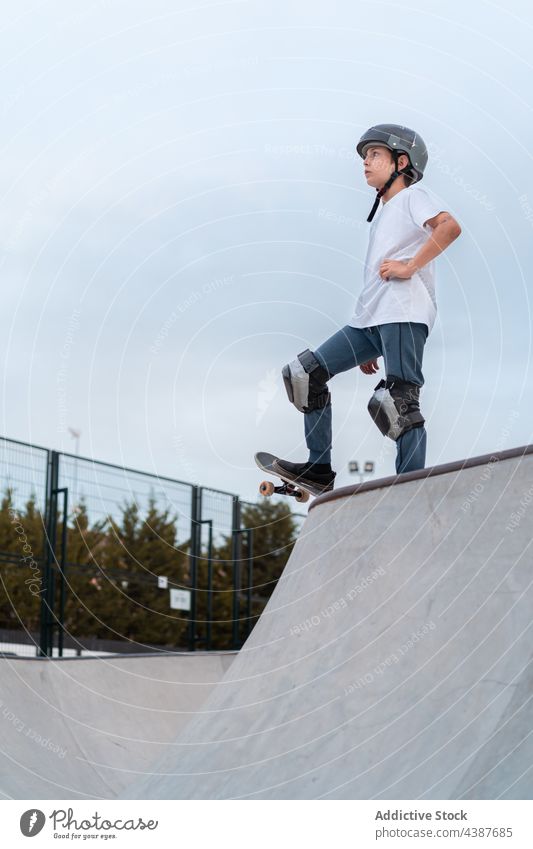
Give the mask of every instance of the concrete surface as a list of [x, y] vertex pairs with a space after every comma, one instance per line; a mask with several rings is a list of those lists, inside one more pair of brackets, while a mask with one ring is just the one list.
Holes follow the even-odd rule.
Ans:
[[67, 660], [0, 658], [0, 798], [43, 799], [112, 798], [122, 791], [136, 776], [149, 769], [186, 723], [201, 707], [207, 696], [223, 676], [234, 658], [234, 653], [186, 653], [166, 656], [109, 656], [98, 658]]
[[129, 798], [374, 799], [531, 798], [533, 783], [533, 597], [532, 578], [533, 457], [530, 453], [371, 490], [317, 504], [309, 514], [289, 562], [258, 625], [225, 676], [154, 769], [123, 792]]
[[285, 570], [264, 613], [239, 655], [182, 655], [166, 657], [119, 657], [64, 661], [0, 660], [0, 790], [6, 798], [168, 798], [391, 799], [531, 798], [533, 783], [533, 568], [532, 564], [533, 448], [470, 461], [468, 467], [442, 467], [428, 476], [386, 479], [354, 492], [347, 491], [314, 503]]

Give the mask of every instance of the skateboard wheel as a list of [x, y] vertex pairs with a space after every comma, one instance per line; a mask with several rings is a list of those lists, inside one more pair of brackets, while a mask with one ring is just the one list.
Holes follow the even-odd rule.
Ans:
[[306, 503], [309, 499], [309, 493], [308, 493], [304, 491], [298, 491], [295, 496], [296, 501], [300, 503]]
[[273, 483], [269, 481], [263, 481], [260, 485], [259, 489], [259, 493], [264, 496], [270, 496], [274, 494], [275, 488]]

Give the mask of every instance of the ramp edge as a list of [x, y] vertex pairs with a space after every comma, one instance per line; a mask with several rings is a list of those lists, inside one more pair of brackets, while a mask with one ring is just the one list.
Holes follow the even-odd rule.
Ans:
[[358, 484], [342, 487], [317, 497], [309, 506], [309, 511], [320, 505], [361, 493], [384, 488], [416, 480], [421, 480], [439, 475], [453, 473], [468, 468], [486, 465], [504, 460], [522, 457], [533, 453], [533, 443], [524, 446], [491, 453], [435, 466], [411, 472], [386, 477]]

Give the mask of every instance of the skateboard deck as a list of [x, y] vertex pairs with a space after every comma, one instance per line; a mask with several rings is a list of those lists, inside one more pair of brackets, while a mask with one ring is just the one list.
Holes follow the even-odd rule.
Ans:
[[284, 475], [273, 466], [274, 461], [278, 459], [276, 456], [266, 452], [259, 452], [255, 454], [255, 461], [258, 467], [264, 471], [276, 477], [284, 483], [280, 486], [276, 486], [270, 481], [262, 481], [259, 487], [259, 493], [267, 497], [276, 494], [292, 496], [300, 503], [306, 503], [309, 499], [310, 495], [317, 496], [323, 493], [323, 489], [319, 487], [315, 487], [311, 484], [304, 484], [298, 480], [291, 479], [290, 474]]

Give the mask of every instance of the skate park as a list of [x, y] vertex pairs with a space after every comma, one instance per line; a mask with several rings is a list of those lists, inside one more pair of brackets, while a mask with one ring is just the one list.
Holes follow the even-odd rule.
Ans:
[[[334, 490], [313, 501], [292, 554], [262, 617], [238, 653], [55, 660], [2, 657], [2, 674], [12, 715], [1, 723], [2, 774], [0, 788], [4, 798], [283, 799], [527, 799], [530, 795], [532, 763], [532, 599], [530, 510], [533, 445]], [[47, 742], [35, 744], [37, 734]]]
[[2, 420], [0, 431], [0, 786], [10, 845], [33, 835], [36, 812], [48, 817], [49, 837], [105, 837], [51, 821], [54, 808], [118, 821], [131, 814], [159, 822], [157, 844], [189, 840], [222, 848], [246, 839], [270, 849], [269, 829], [311, 846], [363, 844], [382, 827], [428, 824], [393, 812], [468, 811], [470, 827], [509, 828], [533, 797], [533, 490], [531, 253], [533, 216], [528, 125], [532, 13], [523, 2], [458, 4], [244, 2], [26, 3], [6, 7], [0, 39], [4, 56], [1, 253], [4, 307], [1, 312]]

